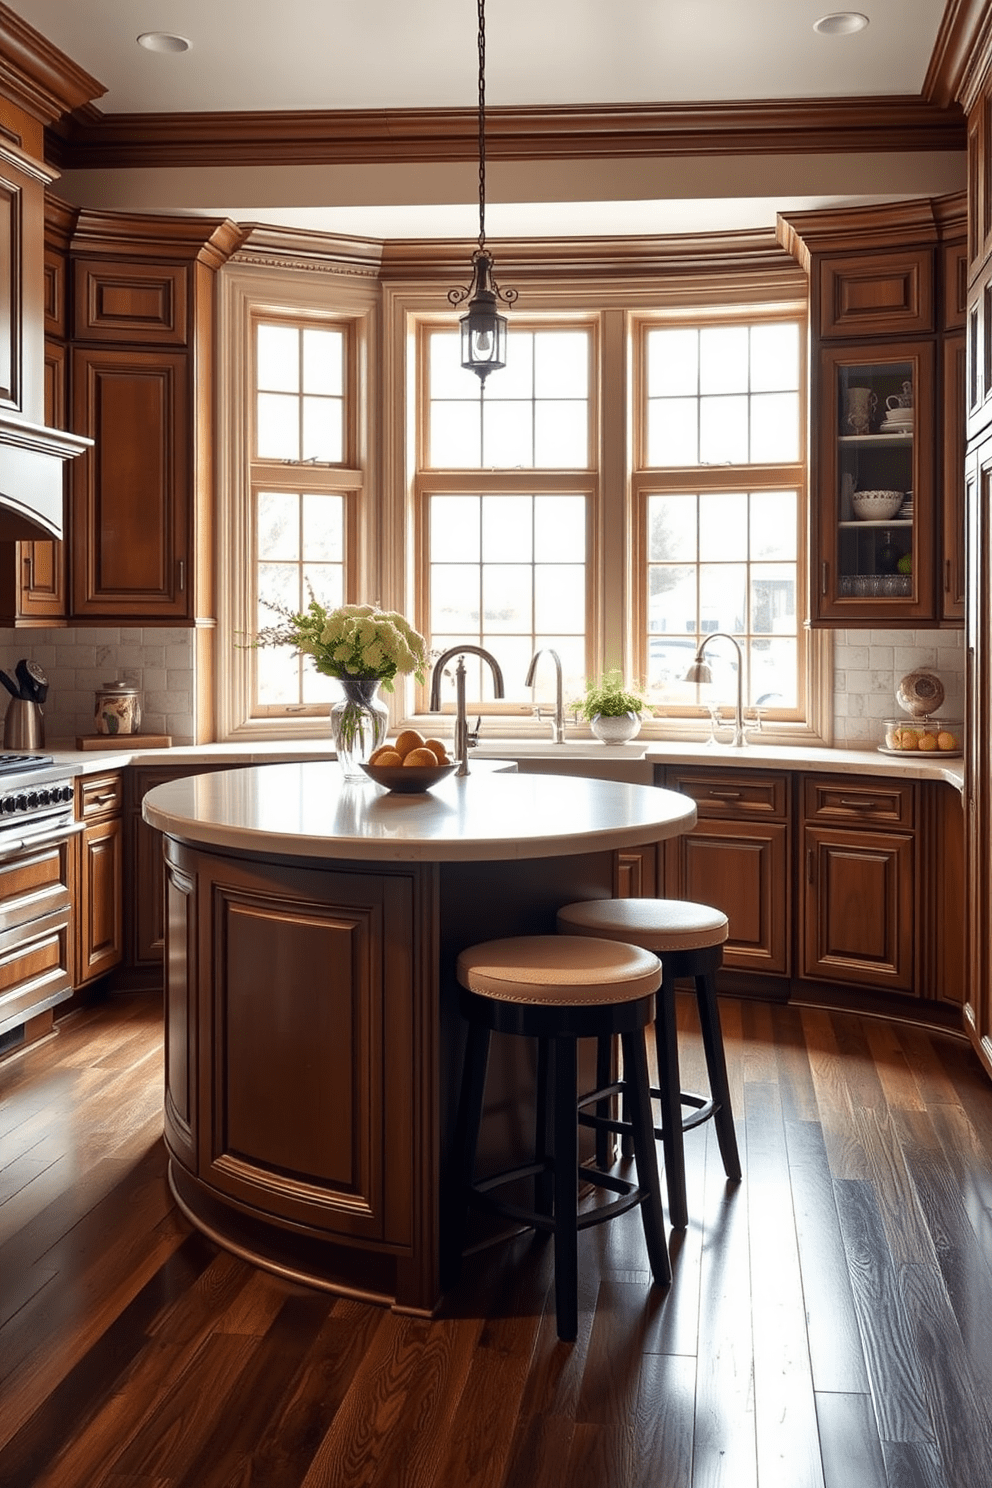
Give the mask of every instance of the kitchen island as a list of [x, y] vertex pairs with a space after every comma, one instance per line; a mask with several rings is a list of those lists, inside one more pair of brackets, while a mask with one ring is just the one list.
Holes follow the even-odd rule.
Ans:
[[[190, 1220], [224, 1247], [284, 1276], [427, 1315], [441, 1296], [442, 1218], [462, 1043], [453, 965], [461, 947], [493, 936], [553, 932], [557, 908], [570, 900], [612, 895], [617, 881], [617, 855], [692, 829], [694, 801], [675, 792], [619, 782], [505, 773], [507, 767], [478, 761], [467, 778], [451, 777], [426, 795], [394, 795], [370, 784], [346, 785], [335, 763], [314, 762], [222, 771], [159, 785], [144, 798], [144, 820], [164, 834], [166, 874], [166, 1138], [174, 1195]], [[527, 1118], [527, 1075], [506, 1046], [494, 1050], [493, 1115], [487, 1126], [490, 1158], [513, 1153]]]

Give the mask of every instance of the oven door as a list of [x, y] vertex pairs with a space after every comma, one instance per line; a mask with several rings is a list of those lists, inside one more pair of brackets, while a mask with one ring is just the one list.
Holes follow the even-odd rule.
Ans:
[[0, 1035], [71, 996], [70, 892], [73, 843], [83, 824], [64, 820], [56, 822], [20, 823], [0, 832]]

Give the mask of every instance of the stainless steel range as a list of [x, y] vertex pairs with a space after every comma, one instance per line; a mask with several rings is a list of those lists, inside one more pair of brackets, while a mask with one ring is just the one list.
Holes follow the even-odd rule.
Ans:
[[67, 766], [56, 764], [51, 755], [0, 753], [0, 1054], [8, 1052], [34, 1037], [39, 1020], [51, 1017], [50, 1009], [72, 995], [70, 920], [74, 838], [83, 826], [75, 821], [73, 776]]

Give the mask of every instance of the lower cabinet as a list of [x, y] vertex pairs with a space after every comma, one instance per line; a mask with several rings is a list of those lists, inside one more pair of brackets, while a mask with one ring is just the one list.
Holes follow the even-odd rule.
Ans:
[[78, 854], [76, 877], [73, 985], [80, 987], [118, 966], [123, 956], [123, 779], [120, 771], [103, 775], [76, 778], [76, 815], [85, 824], [75, 843]]

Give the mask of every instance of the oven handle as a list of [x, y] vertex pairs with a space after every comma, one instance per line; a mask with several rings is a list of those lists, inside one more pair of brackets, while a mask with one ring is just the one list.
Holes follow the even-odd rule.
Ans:
[[0, 834], [0, 862], [5, 861], [27, 850], [39, 847], [47, 847], [61, 842], [82, 831], [85, 823], [62, 824], [56, 831], [21, 837], [9, 842]]

